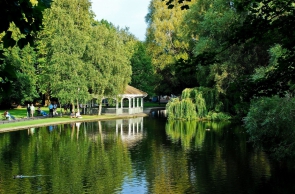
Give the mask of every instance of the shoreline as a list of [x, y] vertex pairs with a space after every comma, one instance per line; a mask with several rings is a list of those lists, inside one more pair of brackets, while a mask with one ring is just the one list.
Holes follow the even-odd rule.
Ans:
[[[51, 120], [46, 122], [47, 119], [51, 119], [49, 118], [45, 118], [39, 119], [45, 122], [38, 124], [30, 124], [26, 125], [24, 124], [28, 121], [24, 121], [16, 122], [23, 124], [22, 126], [10, 127], [6, 127], [2, 128], [3, 125], [5, 126], [6, 124], [5, 124], [0, 125], [0, 133], [10, 132], [20, 130], [25, 130], [27, 129], [41, 127], [53, 125], [64, 124], [80, 122], [102, 121], [118, 119], [126, 119], [140, 117], [146, 117], [150, 115], [148, 114], [143, 112], [143, 113], [132, 114], [112, 115], [107, 115], [93, 116], [93, 118], [63, 118], [69, 120], [59, 121], [53, 121]], [[11, 123], [6, 123], [9, 124]]]

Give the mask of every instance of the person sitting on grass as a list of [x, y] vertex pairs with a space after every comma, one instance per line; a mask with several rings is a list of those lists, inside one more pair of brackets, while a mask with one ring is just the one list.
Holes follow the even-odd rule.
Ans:
[[76, 118], [82, 118], [82, 115], [81, 117], [80, 112], [76, 112], [75, 114]]
[[41, 108], [39, 106], [37, 110], [37, 115], [41, 115]]
[[47, 116], [47, 113], [44, 111], [40, 109], [42, 108], [38, 107], [38, 111], [37, 109], [38, 115], [43, 116]]
[[4, 114], [3, 114], [6, 119], [11, 120], [11, 119], [15, 120], [15, 117], [11, 115], [10, 114], [8, 111], [5, 111]]

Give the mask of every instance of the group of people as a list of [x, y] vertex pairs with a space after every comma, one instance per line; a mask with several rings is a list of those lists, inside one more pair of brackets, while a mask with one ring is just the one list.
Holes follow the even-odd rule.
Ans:
[[[80, 112], [75, 111], [74, 113], [72, 103], [71, 105], [70, 103], [65, 106], [68, 107], [63, 109], [65, 109], [66, 112], [68, 108], [69, 109], [70, 109], [70, 118], [82, 118]], [[49, 109], [49, 117], [53, 117], [54, 115], [58, 115], [57, 110], [58, 107], [56, 102], [52, 102], [54, 103], [50, 103], [48, 107]], [[34, 117], [35, 111], [35, 106], [32, 104], [27, 104], [27, 118]], [[15, 117], [11, 115], [8, 111], [5, 111], [3, 114], [3, 118], [10, 120], [12, 119], [15, 120]], [[48, 116], [48, 114], [39, 107], [38, 107], [37, 111], [37, 115]]]
[[[27, 106], [27, 115], [28, 119], [30, 117], [34, 117], [35, 109], [34, 105], [32, 104], [30, 105], [29, 103]], [[47, 116], [47, 113], [44, 111], [40, 109], [42, 108], [38, 107], [37, 111], [37, 115]]]
[[52, 117], [55, 115], [58, 115], [57, 111], [57, 107], [58, 107], [56, 102], [52, 103], [54, 104], [50, 103], [48, 107], [49, 109], [49, 116]]
[[27, 117], [29, 118], [30, 117], [34, 117], [35, 109], [34, 105], [32, 104], [30, 105], [29, 103], [27, 106]]

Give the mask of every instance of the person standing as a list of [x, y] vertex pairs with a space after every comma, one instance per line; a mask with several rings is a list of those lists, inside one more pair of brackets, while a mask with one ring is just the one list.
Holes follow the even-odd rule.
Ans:
[[30, 104], [28, 104], [27, 107], [27, 118], [29, 118], [31, 114]]
[[57, 104], [58, 103], [54, 102], [53, 107], [53, 115], [57, 115]]
[[49, 118], [50, 116], [53, 117], [53, 107], [52, 103], [50, 103], [49, 108]]
[[33, 104], [31, 104], [30, 109], [31, 113], [31, 117], [34, 117], [35, 108]]

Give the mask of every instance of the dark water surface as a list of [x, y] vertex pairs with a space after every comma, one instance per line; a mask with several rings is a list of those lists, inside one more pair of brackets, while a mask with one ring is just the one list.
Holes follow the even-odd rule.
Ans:
[[[87, 193], [100, 193], [104, 194], [121, 193], [167, 193], [176, 194], [188, 193], [212, 194], [267, 193], [295, 193], [295, 173], [293, 169], [289, 169], [272, 163], [266, 153], [254, 151], [251, 144], [247, 143], [247, 135], [241, 126], [228, 123], [168, 122], [164, 119], [147, 117], [128, 120], [118, 120], [110, 121], [68, 124], [24, 130], [20, 131], [0, 134], [0, 193], [72, 193], [76, 194]], [[13, 175], [23, 175], [23, 177], [14, 179]]]

